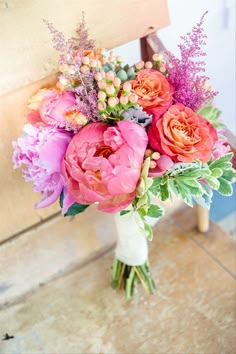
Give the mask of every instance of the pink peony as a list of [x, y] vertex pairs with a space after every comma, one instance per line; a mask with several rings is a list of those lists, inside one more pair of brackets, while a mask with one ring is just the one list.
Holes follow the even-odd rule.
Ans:
[[104, 123], [97, 122], [89, 124], [80, 130], [72, 139], [68, 147], [64, 160], [64, 171], [67, 181], [68, 192], [76, 202], [83, 204], [87, 204], [98, 203], [98, 209], [110, 213], [114, 213], [124, 209], [132, 202], [135, 196], [136, 186], [139, 180], [145, 151], [148, 140], [145, 130], [140, 126], [135, 123], [127, 121], [119, 121], [116, 126], [110, 126]]
[[23, 171], [25, 180], [33, 183], [33, 190], [42, 194], [41, 198], [36, 205], [36, 208], [41, 208], [49, 206], [57, 200], [63, 188], [65, 180], [62, 174], [62, 162], [68, 145], [71, 139], [71, 134], [59, 131], [55, 128], [47, 127], [37, 127], [27, 124], [24, 128], [25, 135], [21, 137], [15, 142], [13, 142], [14, 151], [13, 156], [14, 167], [17, 168], [24, 164], [26, 167]]
[[31, 110], [28, 114], [27, 118], [30, 123], [34, 125], [40, 122], [53, 126], [57, 127], [62, 128], [72, 125], [75, 127], [79, 127], [85, 125], [88, 121], [87, 117], [78, 110], [73, 107], [76, 105], [76, 98], [73, 92], [65, 91], [60, 91], [55, 88], [51, 89], [46, 89], [40, 90], [37, 94], [32, 97], [28, 106]]

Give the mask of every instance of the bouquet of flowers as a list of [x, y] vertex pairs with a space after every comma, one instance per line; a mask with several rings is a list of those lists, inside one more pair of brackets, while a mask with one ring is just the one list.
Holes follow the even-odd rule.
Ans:
[[153, 293], [154, 285], [148, 260], [147, 240], [152, 240], [152, 229], [149, 218], [160, 218], [164, 212], [158, 201], [170, 200], [175, 196], [180, 196], [190, 207], [197, 203], [209, 208], [213, 189], [227, 196], [232, 194], [232, 187], [236, 174], [231, 162], [232, 154], [223, 134], [223, 124], [219, 121], [220, 111], [212, 104], [216, 93], [208, 83], [208, 78], [203, 74], [205, 62], [198, 59], [205, 54], [202, 50], [205, 40], [202, 17], [200, 21], [187, 36], [182, 37], [182, 42], [179, 46], [181, 57], [177, 57], [170, 52], [153, 54], [152, 61], [145, 62], [141, 61], [131, 66], [123, 64], [121, 57], [115, 57], [111, 51], [107, 56], [105, 49], [96, 48], [90, 39], [83, 20], [75, 37], [68, 40], [49, 23], [47, 24], [52, 34], [56, 49], [60, 51], [58, 80], [54, 87], [40, 89], [30, 100], [28, 106], [27, 123], [24, 127], [24, 135], [14, 142], [13, 162], [16, 169], [24, 164], [23, 175], [25, 180], [33, 183], [33, 191], [42, 193], [36, 208], [48, 207], [58, 199], [64, 216], [75, 215], [84, 211], [92, 204], [96, 203], [98, 209], [107, 213], [115, 213], [118, 233], [118, 239], [115, 259], [112, 271], [112, 288], [125, 288], [127, 298], [131, 297], [136, 282], [140, 281], [148, 292]]

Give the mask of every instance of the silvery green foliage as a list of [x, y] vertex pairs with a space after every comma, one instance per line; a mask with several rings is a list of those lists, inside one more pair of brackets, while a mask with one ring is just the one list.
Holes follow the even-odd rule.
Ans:
[[139, 107], [130, 108], [126, 111], [122, 112], [122, 116], [127, 120], [134, 122], [144, 127], [148, 126], [152, 121], [152, 116], [143, 111], [141, 107], [137, 106]]

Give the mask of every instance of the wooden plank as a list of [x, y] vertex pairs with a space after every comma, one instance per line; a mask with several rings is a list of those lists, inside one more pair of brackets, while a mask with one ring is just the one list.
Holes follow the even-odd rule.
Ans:
[[29, 292], [52, 279], [66, 273], [73, 268], [80, 266], [114, 246], [116, 239], [115, 224], [113, 219], [113, 215], [107, 214], [97, 211], [95, 206], [90, 206], [84, 213], [79, 215], [74, 218], [58, 216], [49, 221], [11, 241], [6, 243], [0, 247], [0, 258], [1, 262], [0, 273], [0, 306], [7, 302], [15, 301]]
[[55, 76], [51, 76], [23, 88], [15, 91], [10, 94], [0, 97], [0, 120], [1, 124], [0, 133], [0, 218], [0, 242], [15, 234], [52, 215], [60, 210], [57, 204], [46, 209], [35, 210], [34, 205], [39, 198], [38, 194], [32, 192], [32, 185], [23, 180], [20, 170], [13, 170], [12, 157], [12, 141], [18, 138], [22, 133], [22, 128], [26, 121], [25, 115], [26, 111], [26, 104], [28, 100], [40, 87], [52, 85], [55, 81]]
[[64, 33], [66, 38], [68, 38], [75, 35], [75, 31], [81, 19], [82, 11], [84, 12], [87, 26], [91, 37], [95, 39], [97, 46], [109, 49], [142, 37], [165, 26], [169, 23], [167, 1], [165, 0], [151, 0], [147, 1], [139, 0], [120, 0], [119, 2], [107, 0], [100, 1], [88, 0], [83, 2], [71, 0], [38, 0], [23, 2], [20, 0], [14, 0], [9, 7], [0, 6], [0, 21], [1, 35], [0, 42], [1, 52], [0, 61], [1, 83], [0, 95], [4, 93], [42, 78], [55, 72], [58, 53], [53, 49], [52, 42], [52, 37], [42, 20], [43, 18], [53, 23], [56, 28]]

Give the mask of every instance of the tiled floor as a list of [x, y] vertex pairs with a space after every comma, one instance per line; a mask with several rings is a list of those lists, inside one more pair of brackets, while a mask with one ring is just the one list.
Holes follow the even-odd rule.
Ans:
[[194, 209], [184, 207], [162, 219], [154, 229], [154, 238], [150, 246], [150, 260], [158, 291], [153, 295], [147, 297], [139, 287], [130, 302], [126, 301], [123, 294], [114, 292], [109, 285], [113, 251], [109, 251], [104, 255], [81, 267], [77, 267], [70, 273], [50, 282], [14, 305], [4, 307], [0, 313], [0, 337], [7, 333], [15, 337], [7, 341], [0, 341], [0, 354], [84, 354], [97, 353], [112, 354], [131, 353], [135, 354], [160, 353], [177, 354], [181, 353], [194, 354], [234, 354], [236, 350], [235, 291], [235, 242], [232, 237], [225, 233], [213, 222], [207, 235], [197, 232]]

